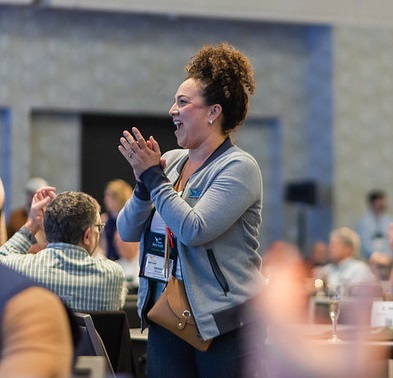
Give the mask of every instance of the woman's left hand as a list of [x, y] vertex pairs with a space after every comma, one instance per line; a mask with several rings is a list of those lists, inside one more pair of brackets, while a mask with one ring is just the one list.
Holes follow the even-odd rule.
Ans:
[[138, 181], [141, 174], [147, 169], [155, 165], [162, 165], [161, 152], [158, 143], [152, 136], [146, 141], [140, 132], [135, 126], [132, 129], [134, 136], [128, 131], [123, 131], [123, 137], [120, 138], [121, 145], [119, 145], [118, 149], [126, 159], [133, 169], [136, 180]]

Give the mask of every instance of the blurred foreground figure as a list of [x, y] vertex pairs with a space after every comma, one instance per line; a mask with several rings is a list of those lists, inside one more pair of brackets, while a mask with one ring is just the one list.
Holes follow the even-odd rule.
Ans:
[[65, 307], [57, 296], [50, 291], [34, 283], [20, 274], [0, 264], [0, 316], [1, 328], [0, 351], [0, 378], [7, 378], [23, 377], [28, 378], [70, 378], [73, 354], [72, 338], [69, 321]]
[[[268, 278], [268, 285], [262, 291], [259, 299], [256, 303], [256, 309], [261, 317], [262, 323], [267, 326], [267, 338], [263, 355], [259, 361], [261, 376], [271, 378], [300, 378], [311, 377], [315, 378], [354, 377], [379, 377], [381, 373], [381, 365], [374, 362], [388, 358], [388, 350], [383, 348], [374, 348], [366, 342], [370, 334], [370, 328], [367, 320], [369, 316], [365, 312], [363, 304], [368, 298], [358, 298], [356, 309], [351, 316], [353, 333], [345, 339], [348, 341], [340, 344], [332, 344], [327, 341], [331, 335], [331, 329], [325, 325], [307, 324], [308, 294], [305, 283], [306, 269], [300, 253], [296, 246], [283, 242], [276, 242], [269, 247], [264, 257], [265, 273]], [[320, 329], [323, 331], [316, 334], [314, 329]]]

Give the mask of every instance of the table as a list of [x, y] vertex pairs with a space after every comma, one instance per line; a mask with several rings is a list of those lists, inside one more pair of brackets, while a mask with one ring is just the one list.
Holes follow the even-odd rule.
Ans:
[[338, 324], [337, 329], [337, 336], [343, 340], [337, 343], [332, 343], [328, 341], [332, 334], [332, 324], [295, 324], [283, 328], [278, 339], [268, 338], [266, 342], [267, 349], [267, 369], [281, 369], [289, 374], [292, 369], [307, 372], [311, 365], [320, 369], [335, 368], [335, 361], [347, 361], [358, 366], [357, 361], [366, 361], [367, 377], [378, 378], [393, 378], [393, 327], [367, 327], [361, 328], [350, 325]]
[[[308, 317], [308, 322], [312, 324], [316, 323], [321, 324], [331, 324], [331, 322], [328, 311], [329, 303], [329, 298], [326, 296], [313, 296], [309, 298]], [[359, 299], [352, 297], [343, 297], [340, 301], [340, 308], [341, 306], [340, 315], [338, 321], [339, 324], [351, 324], [351, 320], [353, 313], [353, 311], [357, 312], [356, 304], [359, 303]], [[372, 304], [374, 300], [378, 300], [380, 298], [370, 299], [371, 300], [362, 302], [363, 310], [369, 314], [369, 323], [371, 320], [371, 312]]]

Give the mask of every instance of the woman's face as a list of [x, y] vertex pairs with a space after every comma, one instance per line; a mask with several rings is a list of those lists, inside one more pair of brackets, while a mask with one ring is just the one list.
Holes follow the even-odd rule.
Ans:
[[104, 193], [104, 201], [105, 207], [108, 212], [114, 212], [118, 210], [117, 208], [117, 204], [115, 200], [111, 191], [110, 190], [106, 190]]
[[168, 113], [172, 116], [176, 129], [175, 133], [178, 145], [184, 148], [191, 149], [195, 149], [204, 141], [211, 132], [211, 126], [209, 129], [209, 118], [211, 107], [206, 105], [203, 97], [202, 96], [201, 85], [196, 79], [189, 78], [180, 85], [175, 96], [174, 103]]

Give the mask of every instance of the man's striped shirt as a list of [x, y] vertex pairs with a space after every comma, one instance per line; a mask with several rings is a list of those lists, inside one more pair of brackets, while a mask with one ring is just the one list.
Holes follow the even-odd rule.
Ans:
[[28, 237], [17, 231], [0, 249], [0, 263], [20, 272], [33, 279], [57, 294], [69, 307], [75, 311], [106, 310], [117, 310], [123, 308], [127, 291], [124, 273], [119, 264], [107, 259], [98, 259], [90, 256], [87, 250], [79, 246], [66, 243], [50, 243], [47, 247], [36, 254], [27, 253], [32, 244]]

